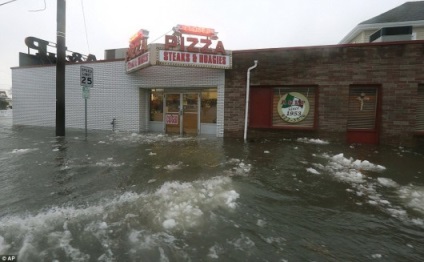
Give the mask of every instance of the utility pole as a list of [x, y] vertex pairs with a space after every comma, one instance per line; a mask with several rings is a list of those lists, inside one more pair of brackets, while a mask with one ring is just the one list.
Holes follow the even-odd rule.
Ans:
[[56, 76], [56, 136], [65, 136], [65, 74], [66, 52], [66, 0], [57, 0], [57, 53]]

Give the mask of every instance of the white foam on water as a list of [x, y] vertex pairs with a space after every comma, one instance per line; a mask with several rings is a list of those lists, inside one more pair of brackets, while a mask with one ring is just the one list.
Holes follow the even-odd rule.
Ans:
[[175, 220], [171, 218], [172, 219], [168, 219], [163, 222], [162, 225], [165, 229], [170, 229], [174, 228], [177, 224]]
[[[167, 182], [152, 192], [139, 193], [127, 192], [113, 199], [103, 199], [100, 203], [81, 206], [52, 207], [34, 214], [8, 216], [0, 218], [0, 254], [19, 253], [21, 258], [30, 258], [36, 256], [45, 257], [62, 249], [69, 261], [86, 261], [90, 259], [100, 259], [100, 261], [113, 261], [117, 259], [114, 253], [114, 242], [119, 241], [126, 241], [133, 246], [134, 251], [142, 249], [157, 249], [161, 244], [172, 246], [175, 240], [174, 232], [184, 232], [203, 225], [213, 226], [212, 215], [216, 209], [231, 211], [237, 207], [236, 201], [240, 195], [234, 190], [231, 178], [226, 176], [220, 176], [205, 180], [199, 180], [191, 182]], [[95, 239], [101, 247], [103, 252], [101, 256], [94, 258], [84, 252], [82, 247], [88, 245], [84, 240], [91, 242]], [[115, 232], [120, 232], [124, 240], [116, 239]], [[162, 258], [166, 259], [166, 253]]]
[[174, 243], [177, 239], [172, 235], [165, 232], [159, 232], [153, 233], [146, 230], [136, 230], [132, 229], [128, 237], [129, 240], [132, 245], [135, 249], [144, 250], [151, 250], [164, 243], [168, 245], [173, 245]]
[[178, 170], [182, 168], [183, 164], [183, 162], [179, 161], [181, 162], [179, 162], [176, 164], [169, 164], [162, 168], [169, 171], [171, 171]]
[[400, 187], [398, 186], [400, 185], [391, 179], [389, 178], [378, 177], [377, 180], [382, 186], [394, 188]]
[[227, 240], [227, 243], [234, 247], [237, 250], [245, 251], [247, 252], [251, 251], [252, 248], [256, 246], [255, 242], [253, 241], [248, 237], [241, 233], [240, 237], [231, 240]]
[[0, 236], [0, 254], [6, 254], [6, 250], [7, 250], [12, 246], [9, 244], [7, 244], [2, 236]]
[[307, 168], [306, 171], [313, 174], [318, 174], [316, 175], [322, 174], [316, 170], [317, 169], [311, 168]]
[[217, 244], [215, 244], [215, 245], [209, 248], [208, 258], [209, 257], [213, 259], [219, 259], [219, 254], [222, 253], [222, 247]]
[[[86, 261], [87, 255], [82, 253], [76, 248], [72, 247], [71, 243], [72, 237], [66, 225], [68, 220], [76, 220], [83, 218], [92, 217], [102, 212], [103, 208], [99, 206], [93, 206], [80, 209], [72, 207], [61, 208], [59, 207], [54, 207], [46, 211], [43, 211], [35, 215], [2, 217], [0, 221], [0, 237], [7, 240], [2, 242], [9, 241], [2, 246], [6, 248], [6, 253], [10, 253], [12, 246], [18, 246], [18, 257], [23, 261], [31, 261], [33, 257], [45, 254], [45, 250], [40, 250], [41, 241], [46, 238], [48, 242], [51, 246], [48, 248], [56, 247], [62, 250], [74, 261]], [[12, 253], [17, 253], [15, 248]]]
[[11, 153], [14, 154], [23, 154], [39, 150], [38, 148], [29, 148], [27, 149], [13, 149]]
[[379, 259], [383, 257], [382, 256], [381, 254], [372, 254], [371, 257], [375, 259]]
[[411, 208], [420, 213], [424, 214], [424, 186], [420, 186], [408, 185], [409, 186], [404, 186], [400, 187], [398, 192], [400, 197], [407, 206]]
[[[82, 252], [77, 248], [76, 248], [71, 245], [71, 241], [73, 240], [72, 233], [68, 230], [67, 226], [67, 222], [65, 222], [64, 225], [64, 230], [65, 230], [59, 237], [59, 242], [58, 240], [59, 245], [65, 252], [67, 256], [68, 257], [72, 259], [72, 261], [82, 261], [80, 262], [86, 261], [90, 259], [90, 255], [86, 254]], [[55, 232], [51, 233], [55, 235]]]
[[[312, 164], [320, 173], [329, 175], [341, 182], [349, 184], [351, 188], [346, 189], [347, 192], [364, 199], [364, 203], [375, 207], [404, 222], [422, 226], [424, 225], [423, 219], [411, 217], [405, 207], [411, 208], [416, 211], [424, 214], [424, 187], [406, 186], [401, 186], [396, 182], [390, 178], [380, 177], [375, 178], [370, 176], [365, 175], [361, 172], [368, 171], [379, 173], [385, 172], [386, 168], [378, 164], [374, 164], [367, 160], [356, 160], [352, 158], [347, 158], [342, 154], [330, 155], [324, 154], [321, 156], [329, 161], [325, 164]], [[396, 190], [400, 198], [404, 203], [404, 207], [395, 205], [389, 200], [385, 198], [383, 194], [379, 192], [381, 188], [392, 189]], [[357, 201], [356, 205], [363, 205]], [[307, 172], [312, 173], [311, 170]]]
[[168, 257], [166, 255], [164, 250], [162, 249], [164, 248], [159, 247], [158, 250], [159, 248], [160, 256], [160, 262], [168, 262], [170, 261]]
[[332, 156], [327, 155], [329, 154], [324, 154], [324, 157], [330, 160], [330, 165], [331, 165], [335, 168], [353, 168], [353, 169], [370, 171], [381, 172], [387, 169], [383, 166], [370, 163], [368, 160], [355, 160], [352, 158], [346, 158], [343, 153], [342, 153]]
[[364, 183], [367, 177], [362, 174], [363, 171], [382, 172], [386, 169], [384, 166], [378, 165], [372, 163], [367, 160], [355, 160], [352, 158], [346, 158], [343, 153], [331, 156], [327, 154], [321, 155], [329, 161], [325, 166], [321, 164], [313, 164], [313, 166], [320, 170], [324, 171], [326, 173], [331, 175], [335, 178], [343, 182], [354, 183]]
[[[259, 233], [260, 238], [268, 244], [277, 247], [281, 251], [279, 252], [284, 252], [284, 246], [286, 246], [287, 241], [284, 237], [276, 236], [264, 236], [260, 234]], [[288, 260], [280, 259], [280, 261], [286, 261]]]
[[235, 166], [230, 170], [225, 171], [226, 174], [230, 176], [247, 176], [249, 175], [252, 168], [251, 164], [247, 164], [242, 160], [233, 158], [229, 160], [228, 159], [227, 163]]
[[262, 220], [263, 219], [258, 219], [256, 225], [260, 227], [265, 227], [266, 225], [266, 221]]
[[198, 138], [192, 137], [188, 137], [172, 136], [163, 134], [151, 133], [144, 133], [140, 134], [136, 133], [129, 133], [123, 132], [121, 133], [117, 132], [119, 133], [114, 133], [113, 136], [109, 136], [109, 140], [111, 141], [122, 142], [122, 141], [134, 143], [151, 144], [162, 142], [171, 143], [176, 142], [193, 141], [194, 141]]
[[160, 187], [154, 194], [157, 198], [156, 203], [161, 207], [151, 211], [156, 213], [155, 220], [167, 230], [182, 230], [188, 228], [192, 228], [205, 223], [205, 214], [216, 208], [222, 208], [233, 209], [237, 206], [235, 201], [240, 197], [238, 193], [230, 187], [232, 180], [228, 177], [216, 177], [206, 181], [196, 181], [191, 183], [171, 182], [167, 182]]
[[299, 138], [298, 137], [297, 142], [300, 142], [310, 144], [329, 145], [328, 144], [330, 143], [327, 141], [319, 139], [308, 138], [304, 137], [306, 138]]
[[147, 183], [149, 184], [153, 183], [157, 181], [156, 179], [150, 179], [150, 181], [149, 179]]
[[112, 157], [102, 160], [99, 161], [95, 163], [95, 166], [104, 167], [120, 167], [126, 164], [124, 163], [114, 163], [113, 158]]

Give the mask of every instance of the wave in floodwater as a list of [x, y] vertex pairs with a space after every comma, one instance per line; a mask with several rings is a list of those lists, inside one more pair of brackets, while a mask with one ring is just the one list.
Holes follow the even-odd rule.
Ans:
[[79, 206], [51, 207], [36, 214], [30, 214], [18, 216], [7, 216], [0, 219], [0, 254], [17, 254], [22, 261], [29, 261], [37, 257], [42, 261], [58, 260], [85, 261], [91, 260], [110, 261], [117, 259], [124, 253], [127, 258], [133, 259], [145, 256], [150, 259], [169, 256], [169, 252], [173, 253], [182, 258], [186, 255], [182, 250], [187, 243], [181, 240], [179, 236], [193, 234], [205, 227], [212, 231], [220, 220], [220, 213], [232, 212], [236, 208], [239, 195], [233, 188], [231, 178], [222, 176], [209, 179], [190, 182], [166, 182], [153, 192], [143, 193], [127, 192], [117, 197], [110, 199], [105, 199], [100, 202]]
[[[324, 165], [320, 163], [312, 163], [312, 167], [307, 168], [306, 171], [315, 175], [328, 175], [332, 178], [350, 185], [345, 191], [363, 199], [355, 204], [359, 205], [366, 204], [375, 206], [394, 217], [409, 223], [424, 227], [424, 219], [420, 218], [411, 218], [405, 208], [411, 208], [415, 211], [424, 215], [424, 186], [411, 185], [401, 186], [392, 179], [381, 176], [376, 177], [368, 176], [363, 173], [368, 171], [380, 174], [384, 173], [386, 167], [372, 163], [367, 160], [361, 160], [350, 158], [346, 158], [343, 153], [331, 156], [325, 153], [320, 156], [314, 156], [323, 158], [329, 161]], [[384, 197], [382, 190], [391, 189], [397, 194], [399, 205], [394, 204]]]

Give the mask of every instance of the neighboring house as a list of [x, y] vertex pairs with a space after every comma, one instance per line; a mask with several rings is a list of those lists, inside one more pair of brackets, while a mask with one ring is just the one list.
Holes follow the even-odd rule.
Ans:
[[418, 1], [416, 2], [407, 2], [397, 7], [377, 16], [363, 22], [358, 25], [346, 36], [340, 41], [340, 44], [367, 43], [372, 42], [400, 41], [417, 40], [424, 40], [424, 1]]
[[3, 110], [8, 108], [9, 106], [10, 108], [11, 100], [8, 96], [6, 91], [0, 91], [0, 110]]

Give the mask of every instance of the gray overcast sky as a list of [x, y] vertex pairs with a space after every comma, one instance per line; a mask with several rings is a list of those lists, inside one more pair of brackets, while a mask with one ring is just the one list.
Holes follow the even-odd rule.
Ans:
[[[127, 47], [129, 38], [141, 28], [150, 30], [149, 42], [158, 38], [169, 31], [177, 24], [214, 28], [227, 50], [231, 50], [336, 44], [359, 23], [409, 1], [401, 0], [256, 0], [180, 0], [176, 1], [166, 0], [157, 1], [127, 0], [114, 1], [106, 0], [67, 0], [66, 44], [69, 50], [85, 54], [92, 53], [99, 59], [104, 59], [104, 50], [109, 49]], [[28, 52], [23, 39], [32, 36], [56, 43], [56, 0], [18, 0], [0, 7], [0, 89], [10, 89], [12, 85], [10, 68], [18, 65], [18, 52]], [[88, 40], [85, 31], [83, 10], [84, 10]], [[43, 11], [31, 12], [45, 8], [44, 1], [47, 8]], [[8, 2], [10, 0], [0, 0], [0, 4]], [[53, 48], [48, 51], [56, 52]]]

